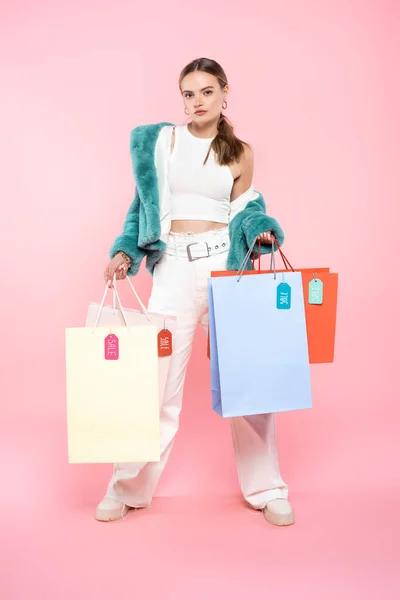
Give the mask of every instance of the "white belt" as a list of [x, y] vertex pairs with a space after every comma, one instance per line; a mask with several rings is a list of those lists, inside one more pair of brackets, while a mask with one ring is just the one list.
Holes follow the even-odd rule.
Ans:
[[211, 236], [206, 240], [187, 244], [184, 242], [172, 242], [168, 240], [165, 254], [188, 258], [189, 262], [226, 252], [230, 249], [229, 235], [225, 235], [219, 238]]

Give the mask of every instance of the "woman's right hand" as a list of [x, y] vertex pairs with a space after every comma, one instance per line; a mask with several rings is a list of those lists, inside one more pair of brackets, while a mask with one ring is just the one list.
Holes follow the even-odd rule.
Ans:
[[116, 274], [116, 279], [118, 280], [125, 279], [128, 271], [128, 267], [124, 259], [120, 254], [116, 254], [112, 260], [108, 264], [104, 272], [104, 279], [110, 288], [113, 287], [113, 282], [114, 274]]

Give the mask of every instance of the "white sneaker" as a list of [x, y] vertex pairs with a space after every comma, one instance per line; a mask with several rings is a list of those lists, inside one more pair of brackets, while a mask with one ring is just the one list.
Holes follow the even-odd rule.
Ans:
[[98, 505], [96, 509], [95, 516], [96, 520], [104, 522], [118, 520], [123, 518], [131, 508], [123, 503], [114, 499], [105, 496], [102, 500]]
[[292, 525], [295, 521], [294, 513], [292, 507], [287, 499], [273, 499], [267, 503], [266, 507], [262, 510], [265, 518], [270, 524], [278, 526], [287, 526]]

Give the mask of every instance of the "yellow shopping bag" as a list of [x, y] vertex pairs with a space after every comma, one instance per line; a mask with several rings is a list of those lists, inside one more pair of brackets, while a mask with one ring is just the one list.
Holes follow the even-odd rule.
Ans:
[[[128, 326], [124, 316], [125, 325], [121, 327], [97, 327], [97, 320], [92, 327], [66, 328], [66, 377], [67, 401], [68, 454], [70, 463], [146, 462], [160, 460], [158, 362], [157, 339], [158, 334], [157, 327], [150, 322], [146, 325]], [[99, 317], [107, 292], [106, 287], [99, 312]], [[117, 291], [116, 293], [122, 315], [123, 311]]]

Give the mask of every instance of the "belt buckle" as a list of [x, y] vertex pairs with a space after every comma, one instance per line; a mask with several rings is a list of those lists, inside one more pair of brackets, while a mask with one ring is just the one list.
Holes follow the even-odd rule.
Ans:
[[[192, 262], [201, 258], [209, 257], [210, 255], [208, 244], [207, 242], [194, 242], [196, 243], [192, 243], [186, 246], [188, 257], [190, 262]], [[199, 243], [203, 243], [206, 245], [207, 251], [207, 256], [201, 257], [193, 257], [190, 250], [191, 246], [198, 245]]]

